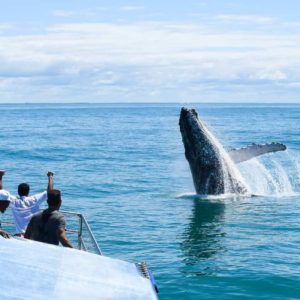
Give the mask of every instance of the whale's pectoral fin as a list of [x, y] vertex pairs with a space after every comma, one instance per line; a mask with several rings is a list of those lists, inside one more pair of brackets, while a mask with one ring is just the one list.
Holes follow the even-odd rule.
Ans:
[[254, 143], [244, 148], [236, 149], [232, 149], [228, 151], [229, 154], [232, 159], [235, 163], [239, 163], [250, 159], [254, 157], [262, 155], [266, 153], [281, 151], [285, 151], [287, 147], [284, 144], [271, 142], [273, 143], [259, 145]]

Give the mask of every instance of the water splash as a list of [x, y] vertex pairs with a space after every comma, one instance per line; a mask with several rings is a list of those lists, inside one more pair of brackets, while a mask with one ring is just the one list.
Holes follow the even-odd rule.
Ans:
[[[248, 194], [251, 194], [251, 190], [249, 186], [247, 184], [241, 173], [234, 163], [230, 157], [228, 153], [224, 148], [223, 146], [210, 130], [203, 124], [201, 125], [204, 129], [208, 138], [212, 141], [212, 144], [216, 147], [218, 155], [219, 155], [219, 160], [221, 163], [221, 167], [223, 176], [224, 184], [224, 194], [227, 195], [232, 194], [233, 188], [233, 184], [232, 180], [235, 180], [245, 187], [245, 188], [248, 192]], [[232, 178], [228, 175], [231, 174], [233, 178]]]
[[193, 192], [184, 192], [176, 195], [175, 198], [180, 199], [189, 199], [196, 200], [194, 199], [203, 200], [216, 200], [216, 201], [220, 200], [224, 200], [228, 199], [235, 200], [244, 198], [248, 198], [250, 196], [249, 194], [243, 195], [239, 195], [231, 193], [225, 194], [214, 195], [200, 194], [196, 194]]
[[298, 185], [300, 185], [300, 159], [297, 161], [296, 162], [297, 175], [298, 181]]
[[291, 196], [295, 196], [299, 195], [299, 187], [300, 179], [299, 175], [300, 167], [300, 160], [296, 153], [288, 152], [277, 154], [271, 154], [258, 158], [252, 159], [246, 162], [240, 164], [240, 170], [250, 187], [253, 194], [267, 196], [275, 196], [280, 197]]

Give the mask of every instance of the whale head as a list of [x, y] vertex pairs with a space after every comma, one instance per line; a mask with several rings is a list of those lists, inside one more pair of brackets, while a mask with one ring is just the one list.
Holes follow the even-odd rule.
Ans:
[[237, 178], [234, 168], [231, 167], [233, 163], [221, 144], [207, 128], [199, 118], [197, 113], [194, 109], [182, 108], [181, 110], [179, 124], [183, 142], [185, 149], [185, 156], [189, 163], [196, 191], [199, 194], [213, 194], [234, 193], [246, 193], [246, 188]]

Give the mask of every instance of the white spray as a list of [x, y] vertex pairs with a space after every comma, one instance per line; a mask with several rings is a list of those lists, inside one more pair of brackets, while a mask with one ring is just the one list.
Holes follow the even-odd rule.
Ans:
[[285, 154], [281, 153], [281, 159], [284, 158], [284, 161], [277, 160], [275, 154], [267, 155], [263, 157], [249, 160], [240, 164], [240, 169], [247, 181], [253, 193], [257, 195], [284, 197], [287, 196], [294, 196], [299, 195], [299, 186], [300, 182], [299, 173], [300, 161], [296, 159], [297, 155], [296, 154], [290, 155], [287, 151]]
[[227, 152], [222, 145], [214, 135], [208, 129], [205, 125], [198, 120], [206, 135], [209, 138], [216, 149], [219, 156], [219, 159], [221, 163], [224, 183], [224, 193], [227, 194], [232, 193], [232, 187], [231, 189], [232, 184], [229, 177], [230, 173], [234, 179], [238, 182], [245, 187], [249, 194], [251, 194], [251, 190], [250, 188], [246, 183], [243, 177], [233, 161], [232, 160]]

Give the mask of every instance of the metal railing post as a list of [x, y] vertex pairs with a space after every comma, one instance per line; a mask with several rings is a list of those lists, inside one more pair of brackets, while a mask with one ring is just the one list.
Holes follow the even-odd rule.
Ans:
[[79, 224], [78, 239], [78, 249], [81, 250], [82, 248], [82, 226], [83, 224], [82, 219], [82, 215], [79, 215]]

